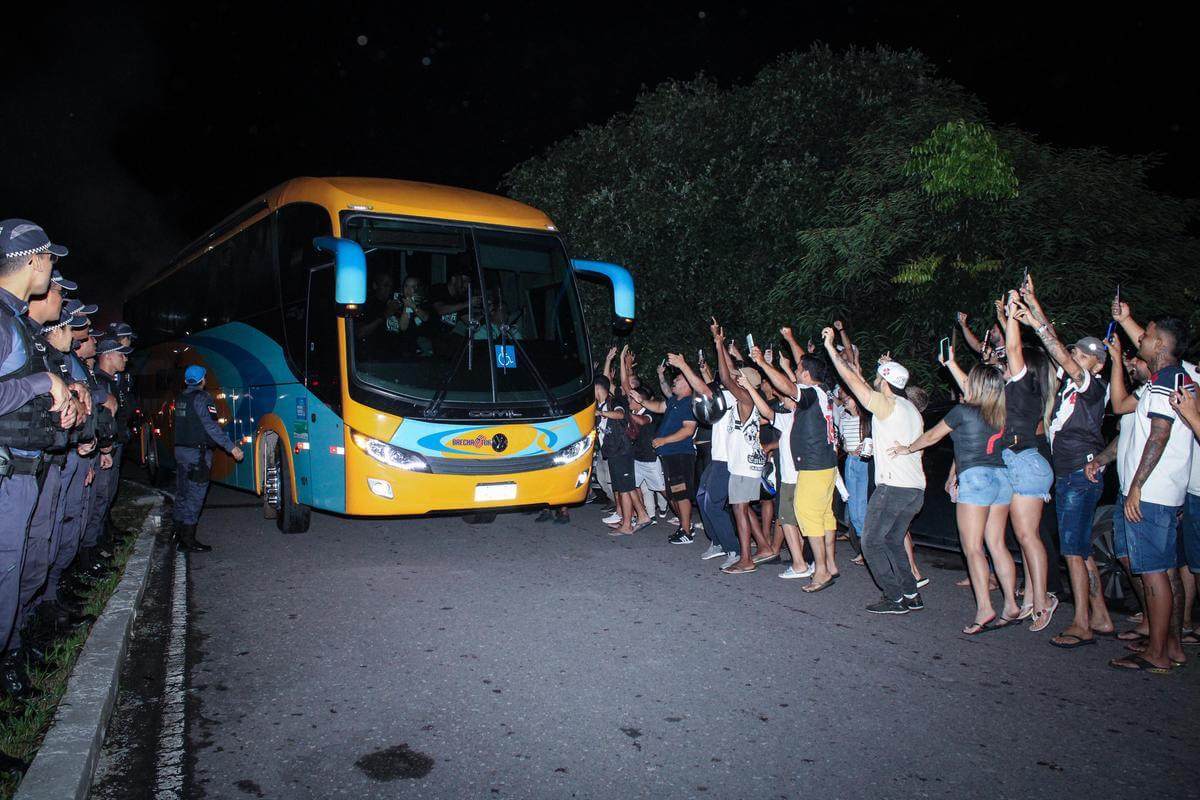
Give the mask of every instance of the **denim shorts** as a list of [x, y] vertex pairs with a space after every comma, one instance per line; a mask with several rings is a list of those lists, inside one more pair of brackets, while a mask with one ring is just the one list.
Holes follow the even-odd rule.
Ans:
[[1093, 517], [1103, 489], [1103, 484], [1090, 482], [1082, 469], [1056, 479], [1056, 507], [1061, 555], [1088, 558], [1092, 553]]
[[1009, 505], [1013, 492], [1007, 469], [1003, 467], [978, 466], [969, 468], [958, 475], [958, 503], [978, 506]]
[[1200, 496], [1188, 493], [1185, 500], [1182, 528], [1182, 537], [1186, 563], [1191, 573], [1200, 574]]
[[1178, 507], [1155, 504], [1143, 500], [1140, 504], [1142, 522], [1125, 521], [1131, 571], [1136, 574], [1165, 572], [1180, 566], [1177, 524]]
[[1051, 498], [1049, 493], [1054, 481], [1053, 472], [1049, 464], [1041, 455], [1036, 448], [1030, 447], [1017, 453], [1008, 449], [1002, 450], [1002, 458], [1006, 466], [1014, 495], [1038, 497], [1048, 502]]
[[1113, 536], [1113, 557], [1118, 558], [1129, 558], [1129, 552], [1124, 511], [1125, 497], [1122, 493], [1118, 493], [1116, 498], [1112, 516]]

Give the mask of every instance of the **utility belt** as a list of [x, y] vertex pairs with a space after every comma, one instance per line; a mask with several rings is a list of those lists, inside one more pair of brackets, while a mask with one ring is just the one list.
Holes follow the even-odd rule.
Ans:
[[196, 483], [208, 483], [211, 477], [211, 464], [207, 456], [212, 448], [208, 444], [204, 444], [197, 446], [182, 446], [186, 449], [198, 451], [199, 457], [197, 463], [189, 467], [186, 474], [186, 478]]
[[7, 446], [0, 446], [0, 481], [11, 477], [23, 475], [30, 475], [36, 477], [40, 489], [48, 463], [44, 455], [40, 453], [36, 456], [30, 457], [14, 454]]

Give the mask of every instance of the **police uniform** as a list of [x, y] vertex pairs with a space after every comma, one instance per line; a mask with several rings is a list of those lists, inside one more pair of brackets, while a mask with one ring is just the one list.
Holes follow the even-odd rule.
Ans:
[[183, 549], [205, 551], [212, 548], [196, 541], [195, 531], [208, 488], [214, 446], [231, 453], [236, 447], [217, 423], [215, 400], [201, 385], [205, 375], [204, 367], [193, 365], [185, 371], [186, 389], [176, 399], [174, 409], [174, 455], [176, 463], [176, 491], [173, 514], [180, 545]]
[[[9, 693], [20, 695], [28, 691], [28, 682], [9, 644], [17, 618], [20, 596], [20, 569], [30, 522], [38, 497], [38, 473], [42, 466], [43, 449], [54, 444], [55, 430], [50, 416], [52, 379], [38, 357], [28, 328], [22, 319], [27, 311], [27, 302], [0, 287], [0, 463], [0, 549], [0, 649], [7, 651], [0, 666], [0, 687]], [[41, 227], [24, 220], [4, 220], [0, 225], [0, 258], [23, 258], [45, 253], [60, 257], [66, 255], [66, 248], [52, 244]]]
[[[109, 511], [116, 496], [120, 475], [120, 447], [129, 440], [129, 421], [131, 413], [131, 399], [116, 375], [111, 375], [97, 368], [94, 375], [105, 397], [112, 396], [117, 399], [117, 410], [113, 416], [112, 447], [112, 466], [107, 469], [97, 469], [92, 485], [92, 495], [88, 517], [80, 546], [89, 551], [102, 543], [101, 537], [105, 534]], [[97, 357], [114, 352], [128, 354], [132, 349], [107, 336], [97, 345]]]

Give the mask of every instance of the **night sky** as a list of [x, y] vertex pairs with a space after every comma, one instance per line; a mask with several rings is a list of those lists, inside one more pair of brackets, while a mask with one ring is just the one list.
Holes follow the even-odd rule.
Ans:
[[1100, 18], [1102, 5], [1054, 10], [1055, 4], [999, 4], [926, 3], [798, 4], [788, 15], [747, 4], [701, 3], [644, 8], [588, 4], [595, 14], [571, 9], [571, 4], [423, 7], [416, 3], [189, 3], [183, 17], [168, 3], [147, 11], [49, 2], [5, 19], [4, 85], [0, 92], [0, 216], [31, 217], [73, 250], [62, 271], [84, 284], [84, 297], [105, 303], [101, 319], [115, 318], [122, 295], [190, 240], [261, 191], [297, 175], [351, 174], [411, 178], [492, 191], [508, 169], [578, 128], [631, 108], [638, 89], [703, 72], [726, 85], [745, 82], [780, 54], [820, 43], [921, 49], [948, 76], [982, 97], [996, 122], [1017, 125], [1052, 143], [1161, 155], [1153, 185], [1179, 195], [1195, 198], [1198, 169], [1194, 29], [1179, 18], [1156, 16], [1150, 4], [1126, 5], [1122, 17]]

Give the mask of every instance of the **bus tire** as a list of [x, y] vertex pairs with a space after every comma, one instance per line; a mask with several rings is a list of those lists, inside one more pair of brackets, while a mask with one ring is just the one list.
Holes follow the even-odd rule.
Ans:
[[303, 533], [309, 529], [311, 518], [311, 508], [295, 501], [292, 491], [292, 478], [290, 465], [278, 442], [275, 448], [275, 458], [278, 475], [278, 504], [275, 518], [278, 529], [285, 534]]
[[144, 453], [145, 467], [147, 475], [148, 484], [152, 487], [159, 487], [163, 478], [160, 460], [159, 459], [157, 439], [152, 435], [148, 435]]

